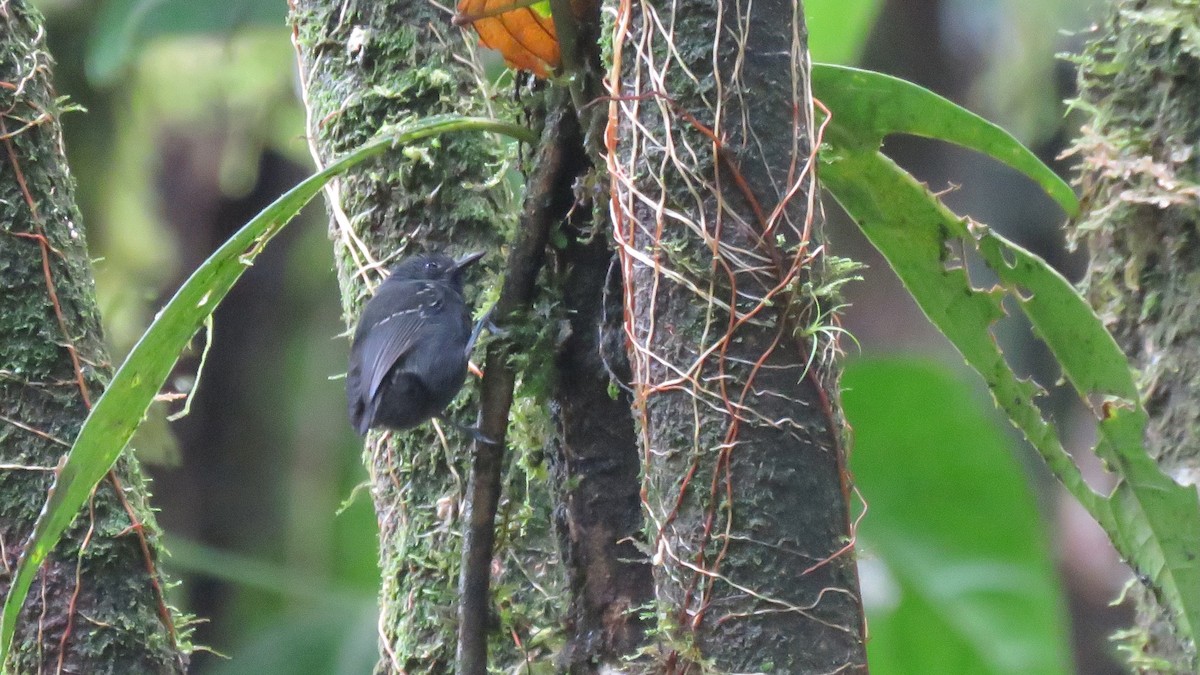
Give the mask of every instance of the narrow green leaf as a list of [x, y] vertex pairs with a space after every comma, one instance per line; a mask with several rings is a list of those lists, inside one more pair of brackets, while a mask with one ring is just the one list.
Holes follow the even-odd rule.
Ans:
[[170, 552], [169, 565], [171, 569], [222, 581], [228, 584], [307, 603], [333, 608], [359, 609], [366, 605], [373, 606], [378, 584], [357, 587], [304, 570], [293, 568], [170, 534], [167, 538], [167, 547]]
[[1064, 599], [1047, 545], [1048, 540], [1024, 473], [1010, 450], [1011, 440], [967, 384], [935, 363], [894, 359], [850, 359], [842, 378], [844, 410], [855, 435], [851, 459], [855, 481], [869, 507], [858, 531], [862, 554], [864, 600], [871, 632], [867, 655], [875, 675], [919, 673], [1036, 674], [1070, 673]]
[[1074, 495], [1091, 508], [1097, 500], [1057, 438], [1053, 428], [1043, 420], [1033, 400], [1042, 392], [1035, 383], [1015, 377], [988, 329], [1003, 315], [1001, 289], [976, 290], [972, 285], [960, 261], [949, 260], [954, 243], [972, 240], [965, 223], [947, 209], [931, 192], [887, 158], [872, 150], [841, 154], [837, 160], [822, 166], [821, 180], [873, 244], [882, 253], [928, 318], [946, 335], [973, 368], [981, 374], [998, 403], [1041, 452], [1052, 469]]
[[825, 138], [835, 146], [877, 149], [888, 134], [907, 134], [950, 142], [988, 155], [1031, 178], [1070, 215], [1078, 214], [1078, 201], [1071, 187], [1005, 130], [927, 89], [901, 79], [875, 72], [826, 64], [812, 64], [812, 93], [832, 112], [834, 122]]
[[373, 600], [366, 600], [358, 608], [317, 606], [308, 611], [288, 615], [253, 630], [245, 630], [234, 638], [238, 641], [228, 658], [219, 659], [204, 671], [206, 675], [256, 675], [285, 673], [289, 675], [360, 675], [374, 672], [379, 657], [377, 640], [378, 608]]
[[[998, 404], [1038, 451], [1055, 474], [1105, 530], [1120, 553], [1150, 583], [1170, 609], [1178, 629], [1194, 641], [1200, 621], [1200, 565], [1200, 500], [1193, 489], [1182, 487], [1163, 474], [1141, 446], [1146, 419], [1127, 362], [1100, 321], [1068, 282], [1039, 259], [979, 225], [969, 226], [909, 174], [868, 145], [833, 146], [820, 173], [824, 184], [894, 269], [925, 314], [945, 334], [986, 383]], [[1057, 357], [1064, 374], [1084, 401], [1108, 399], [1098, 411], [1100, 440], [1097, 452], [1122, 479], [1110, 498], [1091, 491], [1051, 425], [1042, 416], [1033, 400], [1044, 392], [1031, 381], [1018, 379], [1006, 362], [989, 329], [1003, 314], [1001, 300], [1010, 293]], [[995, 288], [974, 289], [955, 252], [961, 247], [978, 251], [1001, 280]], [[854, 133], [842, 128], [836, 138]]]
[[118, 370], [113, 379], [88, 416], [50, 490], [48, 498], [17, 565], [0, 620], [0, 664], [5, 664], [19, 613], [36, 572], [85, 503], [93, 488], [103, 479], [131, 437], [184, 348], [266, 244], [330, 180], [354, 166], [389, 149], [451, 131], [474, 130], [501, 133], [529, 143], [537, 142], [535, 135], [520, 126], [483, 118], [437, 116], [388, 130], [288, 191], [241, 228], [195, 271], [160, 312]]

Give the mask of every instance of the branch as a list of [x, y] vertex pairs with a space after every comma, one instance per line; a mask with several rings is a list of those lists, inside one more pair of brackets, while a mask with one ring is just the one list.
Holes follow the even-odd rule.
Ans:
[[[498, 339], [489, 344], [480, 391], [479, 433], [495, 443], [475, 442], [474, 459], [465, 507], [467, 524], [462, 554], [457, 657], [458, 675], [487, 675], [487, 628], [489, 612], [489, 585], [495, 536], [494, 525], [501, 489], [505, 439], [516, 376], [509, 361], [515, 347], [509, 339]], [[535, 292], [535, 283], [542, 266], [551, 228], [566, 215], [573, 198], [571, 187], [579, 144], [577, 122], [568, 105], [559, 105], [549, 114], [542, 138], [541, 147], [527, 193], [518, 231], [509, 253], [503, 285], [494, 312], [494, 320], [501, 325], [530, 308]]]

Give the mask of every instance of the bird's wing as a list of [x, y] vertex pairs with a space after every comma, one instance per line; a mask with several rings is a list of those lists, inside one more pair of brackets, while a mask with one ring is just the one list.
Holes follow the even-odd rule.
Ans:
[[404, 359], [419, 341], [423, 331], [428, 328], [427, 318], [444, 304], [444, 290], [441, 284], [424, 282], [412, 282], [381, 288], [381, 293], [386, 292], [396, 294], [378, 305], [387, 308], [386, 313], [364, 317], [369, 328], [365, 333], [360, 354], [363, 379], [368, 384], [365, 400], [373, 400], [384, 380], [397, 363]]

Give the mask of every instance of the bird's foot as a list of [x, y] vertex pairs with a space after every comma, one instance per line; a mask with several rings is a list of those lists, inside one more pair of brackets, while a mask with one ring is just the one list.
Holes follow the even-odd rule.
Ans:
[[500, 442], [485, 435], [477, 427], [465, 426], [461, 429], [466, 434], [470, 435], [475, 442], [492, 446], [498, 446]]
[[499, 445], [498, 441], [491, 438], [482, 433], [476, 426], [470, 426], [455, 421], [443, 415], [439, 415], [438, 419], [444, 423], [471, 437], [476, 442], [488, 445]]
[[477, 340], [483, 329], [486, 328], [489, 333], [497, 337], [503, 338], [509, 336], [509, 331], [500, 327], [494, 320], [496, 308], [494, 304], [475, 325], [473, 329], [464, 352], [469, 356], [472, 351]]

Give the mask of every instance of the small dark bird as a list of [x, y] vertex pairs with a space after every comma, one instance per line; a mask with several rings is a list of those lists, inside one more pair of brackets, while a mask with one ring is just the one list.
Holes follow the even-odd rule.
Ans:
[[365, 307], [353, 340], [347, 376], [347, 392], [350, 421], [360, 436], [371, 428], [408, 429], [441, 414], [462, 387], [467, 371], [469, 351], [474, 341], [469, 308], [463, 297], [462, 271], [484, 255], [476, 251], [457, 260], [438, 254], [412, 256], [398, 264]]

